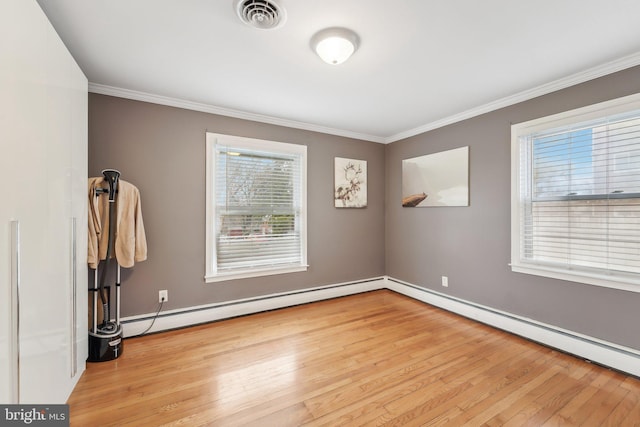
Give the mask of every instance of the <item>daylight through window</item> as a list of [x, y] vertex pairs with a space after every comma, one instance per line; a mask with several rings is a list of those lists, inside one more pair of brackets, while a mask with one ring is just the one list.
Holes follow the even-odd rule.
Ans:
[[306, 146], [213, 134], [207, 134], [208, 162], [208, 260], [207, 281], [225, 280], [302, 270], [306, 269], [306, 214], [305, 210]]
[[636, 96], [512, 126], [513, 172], [512, 221], [512, 268], [517, 271], [600, 285], [637, 290], [640, 283], [640, 104]]

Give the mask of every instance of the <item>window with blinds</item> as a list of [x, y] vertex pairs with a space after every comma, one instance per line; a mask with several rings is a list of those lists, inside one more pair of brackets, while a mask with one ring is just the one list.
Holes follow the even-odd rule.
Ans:
[[209, 187], [208, 192], [208, 257], [207, 280], [214, 281], [306, 270], [306, 214], [305, 210], [306, 146], [207, 133]]
[[512, 130], [513, 170], [514, 181], [512, 203], [512, 268], [516, 271], [537, 274], [593, 284], [640, 291], [640, 186], [640, 102], [638, 97], [629, 97], [513, 126]]

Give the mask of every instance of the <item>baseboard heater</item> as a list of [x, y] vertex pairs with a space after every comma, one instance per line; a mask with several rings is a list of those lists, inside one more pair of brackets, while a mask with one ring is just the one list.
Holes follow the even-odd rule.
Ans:
[[578, 357], [640, 378], [640, 351], [585, 335], [505, 312], [440, 293], [389, 277], [387, 277], [387, 284], [386, 288], [404, 295], [479, 322]]
[[[318, 287], [237, 300], [163, 312], [159, 315], [149, 333], [180, 328], [220, 320], [313, 302], [386, 288], [386, 277], [373, 278]], [[123, 318], [122, 322], [125, 338], [137, 336], [145, 331], [154, 318], [154, 313]]]
[[[387, 289], [462, 316], [514, 334], [541, 344], [610, 368], [640, 377], [640, 351], [526, 318], [447, 295], [390, 277], [385, 276], [374, 278], [263, 296], [164, 312], [158, 316], [150, 332], [158, 332], [282, 308], [381, 289]], [[125, 337], [139, 336], [145, 330], [154, 318], [152, 314], [123, 318], [122, 323]]]

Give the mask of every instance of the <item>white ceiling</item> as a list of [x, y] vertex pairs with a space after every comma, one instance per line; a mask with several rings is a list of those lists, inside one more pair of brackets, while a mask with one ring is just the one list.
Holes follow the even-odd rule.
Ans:
[[[37, 0], [87, 76], [92, 91], [168, 104], [379, 142], [388, 142], [640, 63], [640, 0], [273, 0], [287, 11], [285, 26], [272, 30], [259, 30], [242, 23], [236, 15], [233, 0]], [[326, 65], [310, 50], [309, 41], [316, 31], [333, 25], [352, 28], [360, 37], [360, 48], [350, 60], [338, 66]]]

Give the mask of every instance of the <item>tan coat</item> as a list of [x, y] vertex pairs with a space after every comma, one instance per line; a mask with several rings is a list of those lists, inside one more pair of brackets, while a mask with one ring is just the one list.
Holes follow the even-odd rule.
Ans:
[[[117, 215], [115, 239], [114, 243], [115, 257], [120, 266], [127, 268], [133, 267], [134, 263], [146, 260], [147, 256], [147, 248], [146, 237], [143, 223], [139, 190], [133, 185], [124, 180], [120, 179], [116, 199], [116, 207]], [[96, 197], [94, 190], [98, 187], [108, 188], [108, 184], [103, 177], [89, 178], [88, 234], [88, 263], [90, 268], [95, 269], [101, 260], [105, 260], [108, 246], [109, 224], [109, 208], [108, 193], [103, 193]]]

